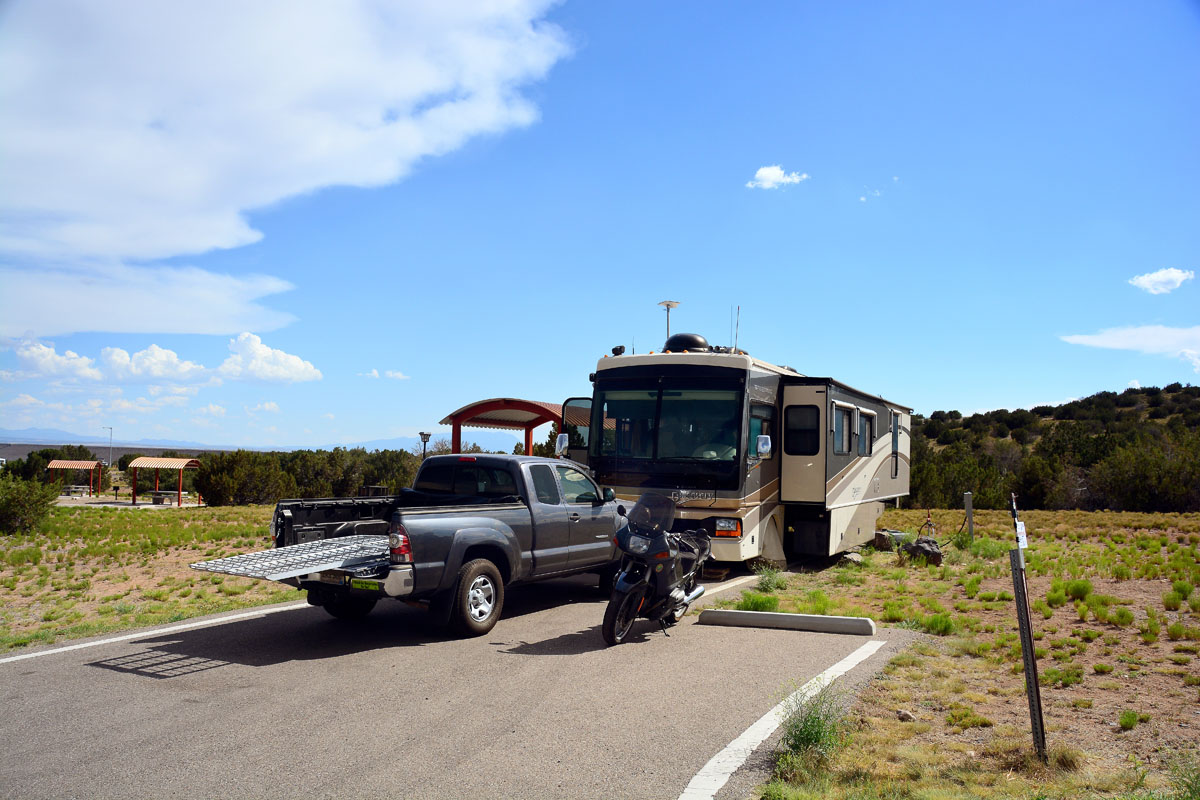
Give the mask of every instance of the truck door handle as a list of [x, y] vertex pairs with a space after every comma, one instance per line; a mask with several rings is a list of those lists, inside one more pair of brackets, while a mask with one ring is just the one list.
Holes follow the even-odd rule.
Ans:
[[569, 521], [573, 522], [577, 522], [580, 518], [580, 513], [574, 512], [569, 515]]

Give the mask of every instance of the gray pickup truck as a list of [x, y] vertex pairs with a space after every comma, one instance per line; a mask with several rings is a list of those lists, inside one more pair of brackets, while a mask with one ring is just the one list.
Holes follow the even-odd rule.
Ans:
[[341, 619], [361, 618], [383, 597], [428, 604], [432, 612], [461, 633], [478, 636], [491, 630], [502, 612], [505, 590], [509, 585], [584, 572], [598, 572], [602, 591], [610, 587], [620, 556], [612, 541], [619, 517], [611, 489], [601, 490], [581, 466], [569, 461], [531, 457], [481, 454], [434, 456], [423, 461], [412, 488], [394, 496], [282, 501], [276, 506], [270, 526], [275, 549], [192, 564], [195, 569], [285, 582], [307, 592], [308, 602]]

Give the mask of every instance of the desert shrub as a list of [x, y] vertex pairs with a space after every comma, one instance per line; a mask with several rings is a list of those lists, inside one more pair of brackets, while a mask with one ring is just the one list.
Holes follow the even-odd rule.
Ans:
[[780, 761], [801, 772], [813, 773], [824, 769], [832, 757], [847, 743], [849, 730], [843, 698], [831, 683], [810, 696], [794, 695], [785, 703], [781, 742], [785, 758]]
[[1182, 605], [1183, 599], [1176, 591], [1171, 591], [1163, 594], [1162, 598], [1163, 604], [1165, 609], [1171, 611], [1178, 611]]
[[1187, 580], [1177, 580], [1173, 582], [1172, 587], [1173, 591], [1179, 595], [1183, 600], [1187, 600], [1191, 594], [1194, 588]]
[[1134, 618], [1133, 612], [1129, 608], [1121, 607], [1112, 612], [1109, 616], [1109, 621], [1120, 627], [1124, 627], [1132, 623]]
[[38, 528], [46, 520], [58, 494], [57, 483], [43, 484], [34, 480], [28, 480], [3, 472], [0, 476], [0, 533], [9, 534], [30, 532]]
[[786, 588], [787, 584], [787, 578], [782, 574], [780, 570], [769, 564], [762, 563], [755, 566], [754, 571], [758, 577], [757, 588], [759, 592], [769, 593]]
[[926, 616], [922, 622], [922, 627], [925, 631], [934, 635], [942, 636], [946, 636], [955, 632], [957, 627], [954, 621], [948, 613], [940, 613]]
[[1137, 712], [1132, 710], [1125, 710], [1120, 713], [1118, 723], [1121, 729], [1126, 731], [1131, 730], [1138, 724], [1139, 716]]
[[1078, 601], [1084, 600], [1087, 596], [1091, 594], [1093, 588], [1091, 582], [1085, 579], [1077, 579], [1069, 582], [1066, 587], [1066, 594], [1071, 598]]
[[1131, 579], [1132, 575], [1131, 569], [1126, 564], [1116, 564], [1112, 570], [1112, 575], [1115, 580], [1122, 581]]

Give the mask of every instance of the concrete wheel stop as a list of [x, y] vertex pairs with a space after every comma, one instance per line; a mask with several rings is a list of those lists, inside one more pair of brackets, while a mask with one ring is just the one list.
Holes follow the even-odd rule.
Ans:
[[699, 614], [698, 624], [746, 627], [756, 627], [854, 635], [875, 636], [876, 626], [872, 619], [857, 617], [831, 616], [722, 609], [705, 609]]

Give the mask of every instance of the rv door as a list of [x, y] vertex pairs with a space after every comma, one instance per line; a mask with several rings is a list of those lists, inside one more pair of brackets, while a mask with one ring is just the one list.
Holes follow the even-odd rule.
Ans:
[[778, 448], [781, 464], [780, 501], [785, 502], [818, 503], [824, 505], [826, 498], [826, 460], [825, 445], [826, 389], [824, 385], [788, 385], [783, 388], [782, 418], [780, 429], [782, 436], [782, 446]]
[[562, 405], [562, 418], [560, 422], [560, 436], [567, 435], [567, 445], [563, 453], [572, 460], [587, 465], [592, 403], [591, 397], [568, 398]]

